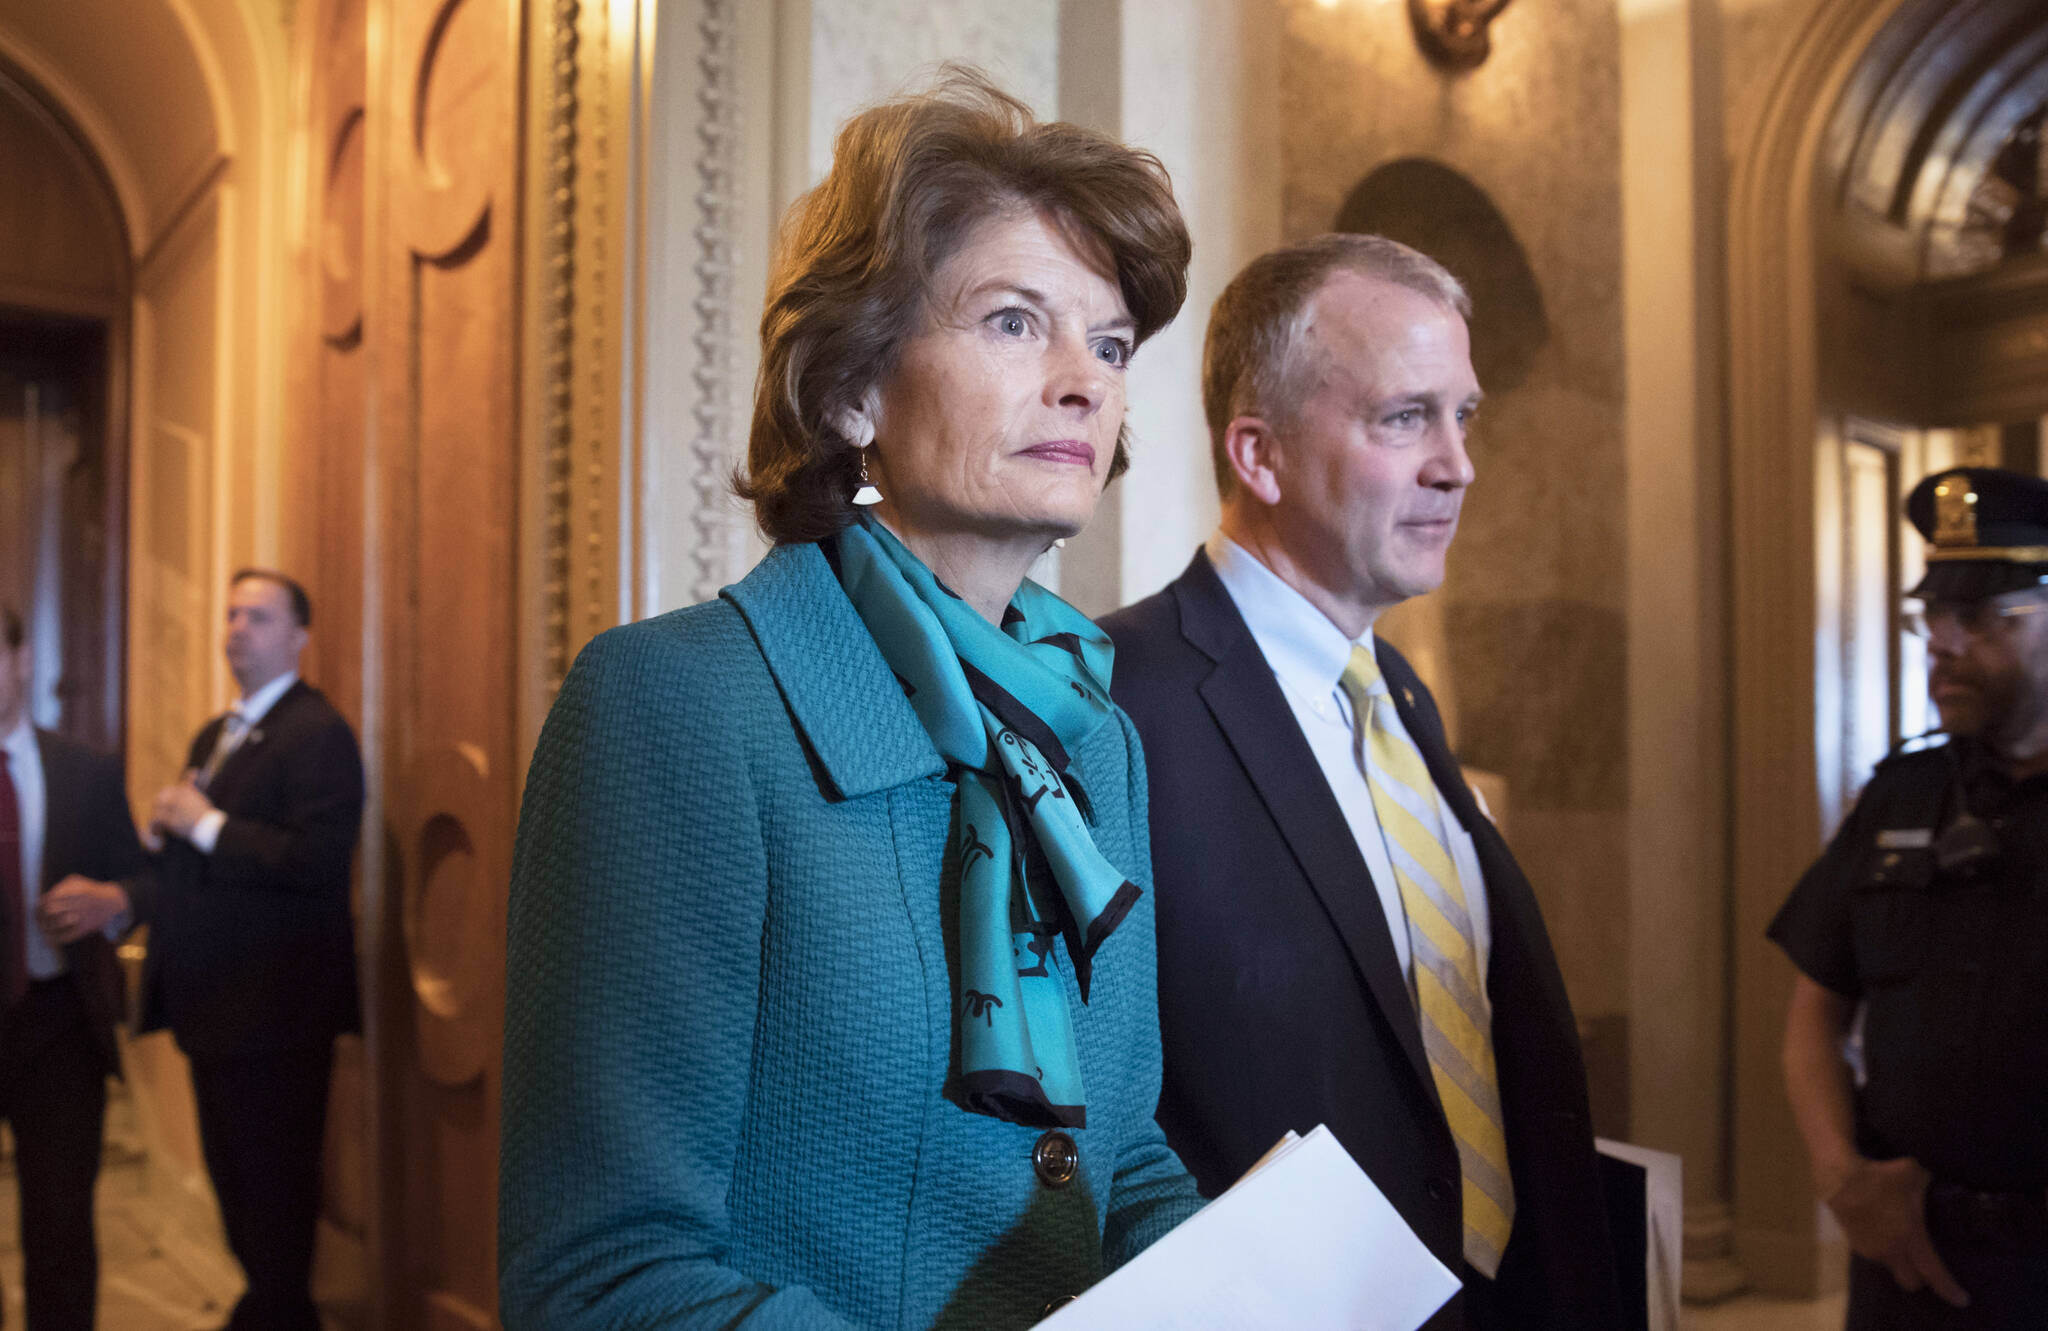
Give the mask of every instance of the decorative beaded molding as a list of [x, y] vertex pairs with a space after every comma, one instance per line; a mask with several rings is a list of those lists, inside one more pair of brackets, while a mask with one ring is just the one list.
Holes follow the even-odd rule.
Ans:
[[710, 599], [727, 580], [732, 513], [726, 494], [732, 436], [731, 334], [735, 257], [736, 168], [739, 137], [737, 89], [737, 17], [732, 0], [701, 0], [698, 28], [701, 39], [696, 209], [696, 319], [693, 422], [695, 427], [690, 448], [694, 577], [690, 592], [692, 600]]
[[554, 0], [550, 28], [552, 54], [546, 114], [547, 156], [546, 214], [540, 221], [545, 245], [546, 293], [539, 313], [545, 324], [546, 398], [542, 469], [544, 492], [542, 582], [545, 694], [551, 701], [565, 676], [570, 662], [570, 535], [572, 507], [574, 338], [579, 19], [581, 0]]
[[616, 609], [606, 594], [608, 583], [607, 553], [617, 535], [609, 490], [616, 485], [616, 440], [618, 424], [612, 392], [613, 356], [621, 349], [612, 336], [613, 228], [612, 212], [615, 5], [601, 2], [587, 11], [594, 21], [589, 48], [580, 64], [589, 86], [577, 105], [588, 131], [577, 156], [580, 166], [578, 257], [581, 261], [576, 283], [577, 322], [582, 332], [577, 365], [580, 426], [577, 450], [581, 464], [576, 479], [581, 501], [581, 555], [570, 562], [580, 566], [580, 593], [575, 599], [575, 641], [583, 642], [617, 622]]

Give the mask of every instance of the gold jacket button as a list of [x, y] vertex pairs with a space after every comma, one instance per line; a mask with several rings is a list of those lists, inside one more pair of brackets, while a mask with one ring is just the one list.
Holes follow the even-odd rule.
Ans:
[[1078, 1170], [1078, 1149], [1072, 1137], [1065, 1132], [1056, 1129], [1045, 1132], [1035, 1144], [1032, 1155], [1033, 1167], [1039, 1179], [1048, 1187], [1063, 1188], [1071, 1182]]

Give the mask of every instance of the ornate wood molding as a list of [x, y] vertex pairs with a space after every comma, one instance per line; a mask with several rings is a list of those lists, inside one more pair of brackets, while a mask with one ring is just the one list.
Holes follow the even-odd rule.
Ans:
[[539, 415], [537, 484], [540, 520], [524, 544], [539, 544], [540, 585], [521, 598], [531, 602], [537, 589], [541, 623], [540, 668], [545, 694], [551, 699], [569, 667], [569, 602], [575, 340], [576, 187], [580, 0], [550, 0], [534, 8], [542, 27], [533, 48], [545, 52], [545, 81], [528, 103], [544, 108], [544, 130], [537, 138], [543, 160], [530, 255], [537, 250], [540, 281], [531, 286], [540, 299], [529, 326], [537, 330], [539, 346], [527, 379], [529, 419]]
[[[531, 742], [580, 645], [627, 614], [646, 592], [644, 560], [659, 560], [661, 601], [673, 605], [712, 596], [731, 577], [738, 516], [727, 492], [736, 428], [733, 342], [741, 210], [743, 6], [738, 0], [670, 0], [655, 25], [653, 1], [544, 0], [528, 11], [529, 96], [536, 115], [528, 149], [527, 336], [523, 380], [526, 495], [522, 504], [522, 734]], [[685, 152], [662, 159], [672, 179], [651, 180], [650, 142], [677, 135]], [[649, 320], [675, 335], [656, 366], [646, 366]], [[648, 229], [649, 200], [660, 189], [672, 205], [660, 237]], [[649, 416], [650, 392], [658, 385], [665, 416]], [[656, 77], [672, 81], [660, 103], [650, 93]], [[671, 279], [656, 284], [656, 247]], [[680, 59], [652, 60], [655, 43]]]
[[736, 13], [733, 0], [700, 0], [698, 30], [701, 39], [697, 176], [695, 239], [699, 248], [694, 309], [697, 321], [692, 372], [695, 395], [690, 461], [694, 502], [690, 515], [694, 585], [688, 590], [693, 601], [713, 597], [728, 579], [732, 510], [727, 502], [730, 459], [735, 438], [730, 354], [735, 266], [736, 179], [739, 132]]
[[524, 349], [522, 381], [521, 677], [520, 732], [528, 748], [577, 651], [586, 640], [618, 621], [622, 414], [620, 384], [628, 331], [624, 326], [627, 154], [635, 16], [633, 8], [581, 0], [540, 0], [527, 10], [528, 104], [536, 110], [527, 144], [527, 216], [532, 219], [524, 244]]
[[1928, 423], [1940, 425], [1970, 425], [1986, 420], [2015, 420], [2048, 414], [2048, 256], [2036, 256], [2010, 262], [1990, 271], [1924, 288], [1920, 294], [1924, 364], [1930, 365]]
[[620, 472], [622, 356], [631, 332], [624, 327], [626, 269], [618, 259], [628, 232], [626, 186], [629, 175], [630, 74], [621, 79], [620, 64], [630, 61], [634, 42], [629, 9], [627, 31], [620, 33], [616, 21], [621, 5], [592, 2], [581, 7], [577, 147], [575, 170], [573, 399], [575, 408], [571, 466], [572, 508], [568, 562], [571, 570], [565, 658], [596, 634], [620, 621], [616, 551], [621, 533]]

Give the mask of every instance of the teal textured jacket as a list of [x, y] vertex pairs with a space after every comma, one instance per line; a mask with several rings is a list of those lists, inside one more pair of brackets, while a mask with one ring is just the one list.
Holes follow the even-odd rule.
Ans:
[[1061, 1189], [1040, 1182], [1032, 1161], [1039, 1130], [964, 1111], [947, 1094], [956, 1063], [951, 968], [959, 864], [950, 843], [954, 784], [817, 545], [780, 546], [718, 600], [602, 634], [578, 658], [545, 725], [526, 783], [510, 898], [499, 1243], [502, 1322], [511, 1331], [674, 1327], [817, 1328], [1025, 1327], [1126, 1260], [1201, 1206], [1193, 1184], [1153, 1121], [1160, 1081], [1146, 781], [1137, 734], [1120, 711], [1069, 756], [1093, 804], [1097, 846], [1147, 893], [1096, 956], [1090, 1004], [1083, 1005], [1059, 950], [1088, 1101], [1077, 1175]]

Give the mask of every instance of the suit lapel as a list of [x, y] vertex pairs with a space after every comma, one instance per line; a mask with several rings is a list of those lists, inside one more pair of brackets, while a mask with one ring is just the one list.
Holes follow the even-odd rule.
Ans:
[[61, 748], [51, 743], [43, 730], [38, 729], [34, 732], [43, 772], [45, 803], [43, 852], [38, 893], [50, 891], [57, 880], [56, 867], [76, 862], [78, 848], [72, 844], [75, 819], [51, 815], [56, 811], [77, 808], [84, 792], [75, 788], [76, 777]]
[[1423, 757], [1437, 790], [1450, 804], [1462, 826], [1477, 836], [1476, 820], [1481, 817], [1459, 764], [1452, 754], [1438, 714], [1418, 676], [1395, 648], [1375, 637], [1375, 657], [1388, 684], [1400, 720]]
[[1392, 1032], [1425, 1085], [1433, 1087], [1414, 1007], [1376, 890], [1341, 811], [1268, 663], [1203, 554], [1173, 586], [1181, 607], [1183, 632], [1190, 642], [1218, 663], [1198, 690], [1332, 923]]
[[[284, 723], [300, 695], [310, 689], [304, 680], [297, 680], [279, 697], [248, 731], [232, 753], [227, 755], [208, 787], [207, 794], [214, 804], [221, 807], [222, 798], [231, 794], [270, 738], [269, 732]], [[212, 722], [213, 740], [207, 747], [209, 755], [213, 746], [220, 743], [225, 731], [225, 717]]]

